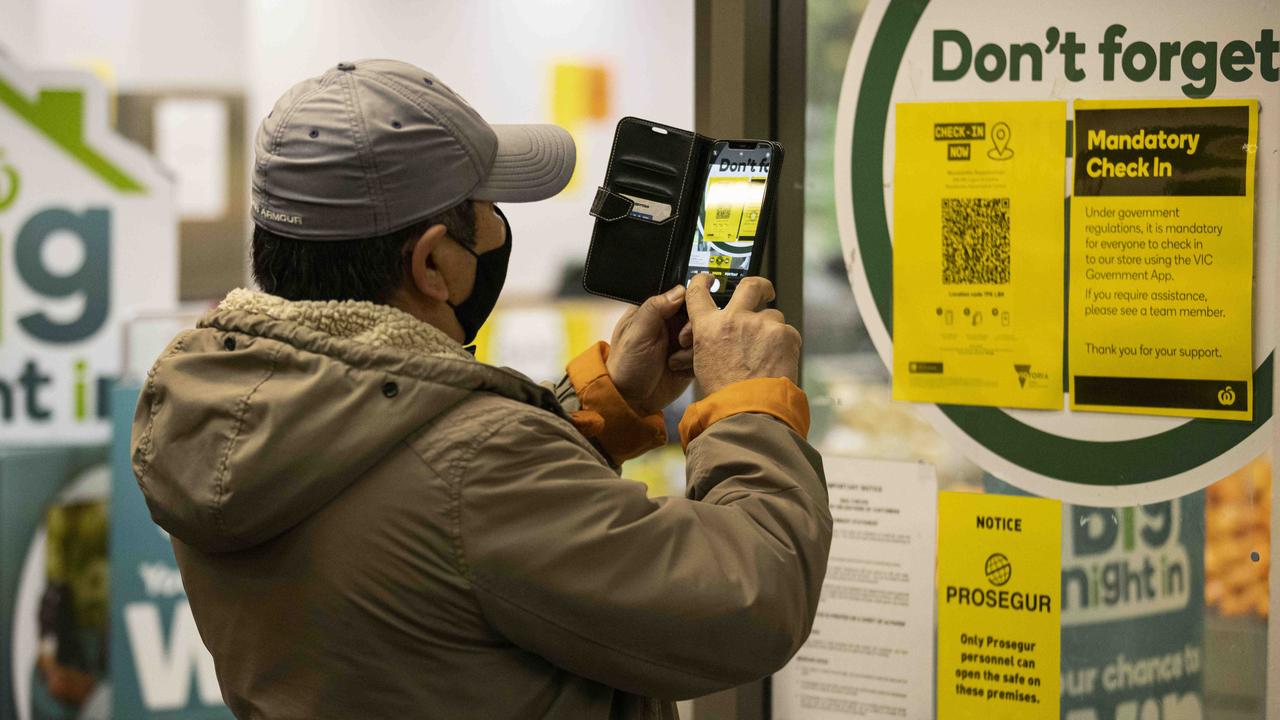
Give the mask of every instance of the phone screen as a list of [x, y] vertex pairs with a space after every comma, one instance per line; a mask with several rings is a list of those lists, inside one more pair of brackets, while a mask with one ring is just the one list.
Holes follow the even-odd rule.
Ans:
[[712, 292], [730, 292], [740, 279], [747, 274], [755, 241], [764, 230], [760, 224], [771, 161], [772, 147], [766, 143], [738, 143], [718, 142], [713, 147], [702, 206], [696, 225], [689, 259], [686, 283], [697, 274], [711, 273], [714, 277]]

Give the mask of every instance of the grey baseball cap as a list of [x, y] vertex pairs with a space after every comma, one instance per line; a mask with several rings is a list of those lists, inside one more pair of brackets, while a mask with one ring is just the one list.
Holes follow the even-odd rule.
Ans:
[[553, 124], [489, 125], [470, 105], [435, 76], [408, 63], [391, 60], [362, 60], [342, 63], [322, 75], [302, 81], [285, 92], [257, 130], [252, 178], [252, 215], [255, 223], [277, 234], [305, 240], [344, 240], [377, 236], [398, 230], [452, 207], [467, 198], [503, 202], [529, 202], [552, 197], [567, 185], [575, 166], [575, 146], [569, 133]]

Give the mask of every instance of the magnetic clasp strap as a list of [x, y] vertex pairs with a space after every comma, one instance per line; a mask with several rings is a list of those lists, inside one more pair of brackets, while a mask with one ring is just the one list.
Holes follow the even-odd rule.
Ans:
[[590, 214], [604, 221], [614, 221], [628, 216], [634, 204], [631, 200], [602, 186], [598, 188], [590, 210]]

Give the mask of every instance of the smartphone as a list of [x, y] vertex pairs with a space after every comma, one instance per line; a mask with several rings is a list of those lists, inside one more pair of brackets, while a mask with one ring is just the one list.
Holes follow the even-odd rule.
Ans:
[[782, 160], [782, 147], [776, 143], [757, 140], [721, 140], [714, 144], [706, 170], [702, 204], [693, 233], [685, 282], [702, 273], [710, 273], [713, 277], [711, 292], [718, 305], [723, 306], [743, 277], [759, 274], [772, 214], [774, 191]]

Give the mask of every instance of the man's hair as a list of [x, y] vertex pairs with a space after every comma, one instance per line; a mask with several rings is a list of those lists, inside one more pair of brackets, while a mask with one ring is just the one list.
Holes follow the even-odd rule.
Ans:
[[255, 225], [252, 246], [252, 270], [255, 281], [264, 292], [291, 300], [356, 300], [387, 304], [404, 282], [410, 258], [406, 251], [407, 244], [417, 239], [432, 225], [443, 224], [453, 239], [472, 249], [475, 244], [475, 214], [472, 202], [468, 200], [405, 228], [377, 237], [340, 241], [307, 241], [282, 236]]

